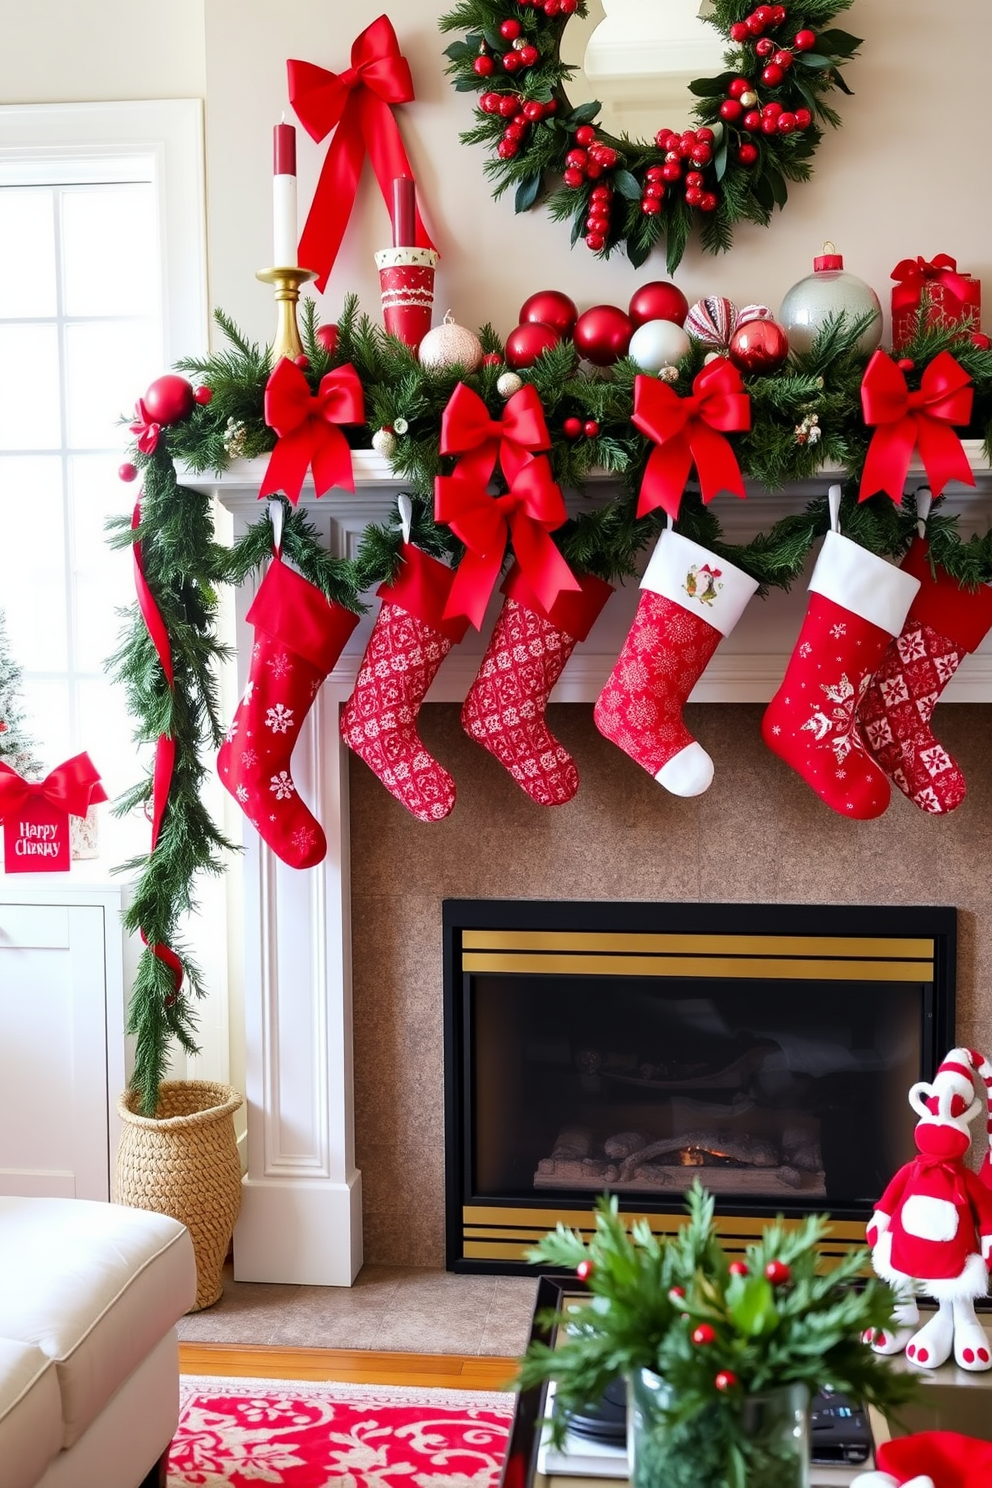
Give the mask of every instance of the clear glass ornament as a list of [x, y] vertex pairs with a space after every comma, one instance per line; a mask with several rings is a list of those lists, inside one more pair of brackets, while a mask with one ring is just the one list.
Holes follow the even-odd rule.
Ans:
[[802, 355], [810, 349], [819, 331], [831, 315], [844, 314], [851, 322], [871, 312], [875, 316], [858, 339], [858, 349], [868, 356], [879, 345], [882, 333], [882, 313], [880, 301], [874, 290], [862, 279], [844, 270], [842, 256], [836, 252], [832, 243], [825, 243], [823, 254], [814, 258], [814, 272], [791, 287], [783, 299], [778, 319], [786, 329], [791, 350]]

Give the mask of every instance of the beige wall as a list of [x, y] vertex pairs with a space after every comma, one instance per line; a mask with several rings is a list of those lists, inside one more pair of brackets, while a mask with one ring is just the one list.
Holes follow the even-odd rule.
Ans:
[[457, 706], [428, 704], [421, 714], [424, 741], [457, 781], [458, 798], [450, 818], [428, 827], [415, 822], [355, 756], [351, 761], [355, 1046], [356, 1158], [363, 1175], [366, 1261], [441, 1266], [444, 1234], [441, 901], [447, 897], [958, 906], [957, 1038], [963, 1043], [992, 1052], [992, 931], [986, 848], [992, 832], [992, 771], [988, 768], [992, 706], [945, 705], [937, 712], [938, 736], [963, 767], [969, 793], [958, 811], [942, 819], [926, 816], [897, 792], [884, 817], [857, 823], [833, 813], [760, 739], [761, 706], [693, 705], [686, 721], [714, 758], [716, 776], [708, 792], [693, 800], [675, 799], [595, 730], [588, 705], [551, 705], [548, 722], [578, 763], [581, 787], [573, 802], [555, 809], [535, 806], [496, 762], [461, 731]]

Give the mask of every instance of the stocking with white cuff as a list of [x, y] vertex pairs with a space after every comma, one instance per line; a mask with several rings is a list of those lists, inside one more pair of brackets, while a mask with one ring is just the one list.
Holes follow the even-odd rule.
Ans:
[[713, 777], [713, 761], [687, 729], [682, 714], [686, 701], [721, 640], [733, 630], [758, 585], [750, 576], [669, 528], [662, 532], [641, 583], [641, 593], [633, 625], [593, 712], [597, 729], [651, 774], [655, 780], [676, 796], [691, 797], [706, 791]]

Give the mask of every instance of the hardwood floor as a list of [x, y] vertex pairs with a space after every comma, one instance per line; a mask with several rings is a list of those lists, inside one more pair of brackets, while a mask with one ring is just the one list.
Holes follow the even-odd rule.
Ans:
[[517, 1360], [490, 1356], [399, 1353], [361, 1350], [274, 1347], [179, 1342], [180, 1368], [182, 1374], [314, 1380], [332, 1380], [354, 1383], [431, 1386], [441, 1388], [493, 1391], [503, 1388], [515, 1375]]

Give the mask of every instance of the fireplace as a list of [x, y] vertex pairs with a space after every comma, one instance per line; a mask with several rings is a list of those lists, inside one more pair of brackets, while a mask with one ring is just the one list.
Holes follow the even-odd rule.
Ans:
[[834, 1222], [828, 1252], [862, 1242], [866, 1218], [889, 1177], [914, 1151], [907, 1087], [932, 1073], [954, 1038], [955, 912], [954, 908], [446, 900], [444, 906], [446, 1232], [448, 1269], [486, 1273], [525, 1270], [527, 1247], [558, 1220], [588, 1230], [596, 1196], [615, 1193], [622, 1210], [644, 1215], [659, 1233], [674, 1231], [682, 1217], [684, 1192], [696, 1175], [713, 1192], [725, 1245], [745, 1244], [770, 1216], [830, 1212]]

